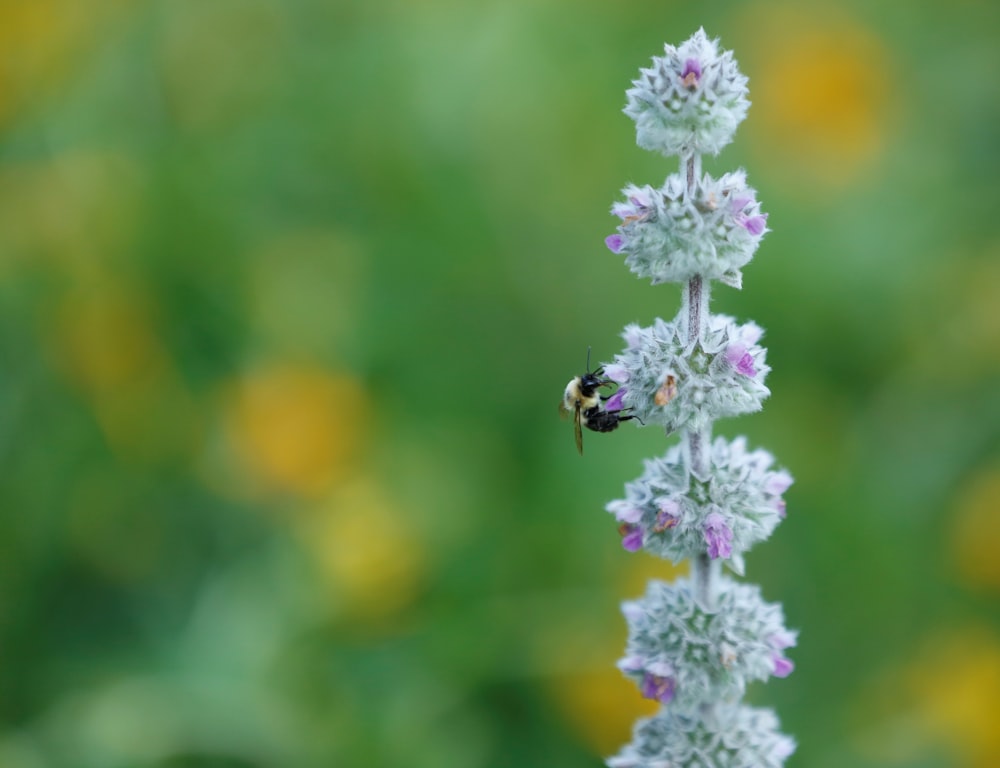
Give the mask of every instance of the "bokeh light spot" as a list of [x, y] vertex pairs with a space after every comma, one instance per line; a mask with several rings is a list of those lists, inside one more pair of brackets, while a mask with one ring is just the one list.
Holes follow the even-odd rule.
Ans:
[[359, 477], [341, 487], [298, 524], [304, 546], [315, 558], [341, 611], [346, 615], [367, 620], [379, 619], [396, 614], [415, 599], [423, 579], [426, 558], [422, 541], [413, 529], [404, 507], [390, 499], [371, 478]]
[[0, 5], [0, 48], [3, 52], [0, 62], [0, 126], [8, 121], [21, 109], [49, 93], [66, 78], [75, 73], [74, 67], [79, 65], [81, 56], [99, 37], [93, 33], [96, 28], [110, 21], [112, 13], [129, 4], [126, 0], [91, 0], [87, 3], [65, 2], [58, 0], [5, 0]]
[[[553, 624], [545, 647], [548, 652], [539, 661], [542, 669], [572, 669], [572, 674], [553, 677], [550, 694], [560, 711], [583, 743], [597, 755], [602, 757], [617, 751], [629, 738], [636, 718], [652, 715], [659, 707], [659, 703], [643, 698], [633, 682], [625, 678], [612, 662], [624, 655], [627, 633], [626, 623], [620, 612], [611, 616], [610, 623], [597, 627], [582, 627], [565, 620]], [[614, 560], [621, 566], [616, 580], [619, 586], [615, 591], [628, 600], [643, 593], [650, 578], [671, 581], [687, 572], [689, 564], [683, 563], [678, 566], [657, 558], [633, 556], [621, 551], [622, 557]]]
[[973, 476], [965, 485], [956, 501], [952, 528], [951, 555], [958, 573], [963, 581], [973, 586], [1000, 590], [1000, 516], [1000, 462]]
[[[907, 324], [917, 330], [906, 337], [911, 363], [919, 375], [940, 388], [966, 387], [971, 382], [978, 382], [1000, 370], [1000, 303], [997, 298], [1000, 281], [1000, 243], [992, 243], [979, 253], [970, 254], [960, 246], [945, 254], [939, 263], [927, 272], [909, 297]], [[928, 356], [927, 349], [934, 349], [936, 354]]]
[[[905, 657], [894, 666], [885, 669], [866, 687], [852, 710], [857, 745], [865, 756], [881, 765], [947, 765], [956, 768], [991, 768], [1000, 764], [1000, 731], [995, 727], [1000, 709], [1000, 640], [992, 630], [976, 623], [940, 628], [918, 641]], [[937, 759], [925, 763], [931, 754]]]
[[61, 297], [45, 321], [56, 363], [66, 377], [86, 398], [111, 447], [122, 458], [154, 461], [172, 456], [189, 456], [202, 429], [188, 389], [183, 384], [156, 326], [155, 302], [142, 288], [106, 275], [85, 283]]
[[997, 716], [1000, 711], [1000, 644], [997, 637], [979, 627], [968, 627], [932, 638], [917, 661], [909, 669], [910, 688], [916, 695], [915, 701], [925, 726], [927, 735], [937, 741], [950, 745], [963, 760], [958, 765], [979, 768], [1000, 765], [1000, 731], [997, 727]]
[[223, 483], [226, 487], [239, 486], [238, 495], [274, 492], [309, 498], [320, 498], [330, 491], [337, 480], [345, 476], [353, 466], [364, 438], [366, 394], [360, 382], [350, 374], [330, 371], [316, 364], [274, 364], [251, 372], [224, 387], [222, 408], [223, 432], [233, 477]]
[[283, 4], [262, 0], [228, 0], [206, 3], [195, 0], [175, 0], [164, 7], [160, 46], [165, 90], [171, 114], [183, 128], [198, 131], [225, 128], [265, 107], [283, 81], [284, 69], [288, 61], [285, 10]]
[[752, 30], [767, 29], [767, 34], [749, 35], [737, 45], [751, 77], [753, 99], [752, 120], [747, 121], [747, 133], [762, 144], [760, 151], [770, 163], [787, 168], [791, 179], [799, 175], [804, 183], [823, 182], [838, 186], [855, 180], [886, 142], [887, 99], [893, 77], [887, 51], [875, 34], [856, 20], [828, 10], [792, 11], [786, 7], [766, 9], [754, 6]]
[[56, 265], [73, 275], [89, 277], [124, 254], [133, 259], [132, 247], [143, 204], [143, 173], [134, 159], [125, 152], [77, 150], [59, 154], [44, 163], [23, 163], [0, 167], [0, 224], [7, 247], [0, 252], [0, 268], [12, 263]]
[[[560, 708], [582, 742], [588, 746], [596, 756], [604, 757], [617, 751], [629, 740], [633, 724], [637, 718], [650, 716], [659, 709], [660, 703], [643, 698], [634, 683], [626, 679], [618, 669], [609, 665], [605, 668], [557, 679], [555, 691]], [[620, 655], [625, 645], [615, 651]]]
[[97, 393], [118, 394], [137, 385], [141, 380], [161, 376], [166, 365], [164, 351], [157, 338], [151, 321], [149, 300], [137, 290], [108, 281], [103, 281], [98, 285], [68, 294], [59, 305], [56, 323], [63, 361], [70, 377], [86, 391]]
[[269, 241], [251, 254], [249, 290], [250, 319], [263, 344], [288, 354], [313, 355], [347, 352], [359, 334], [359, 318], [365, 295], [364, 276], [365, 254], [354, 239], [339, 232], [317, 230], [291, 232]]

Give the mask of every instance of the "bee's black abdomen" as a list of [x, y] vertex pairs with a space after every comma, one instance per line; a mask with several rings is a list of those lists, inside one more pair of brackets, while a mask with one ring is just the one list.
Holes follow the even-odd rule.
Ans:
[[596, 407], [587, 410], [583, 414], [583, 425], [589, 429], [596, 432], [610, 432], [615, 430], [622, 421], [626, 421], [636, 417], [629, 415], [624, 415], [619, 411], [606, 411]]

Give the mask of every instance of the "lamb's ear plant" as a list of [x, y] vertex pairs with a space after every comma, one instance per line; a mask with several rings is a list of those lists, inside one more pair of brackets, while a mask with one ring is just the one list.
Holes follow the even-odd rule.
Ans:
[[618, 521], [623, 547], [674, 561], [691, 560], [691, 576], [671, 583], [652, 581], [643, 597], [622, 605], [630, 633], [620, 669], [637, 684], [640, 695], [660, 701], [660, 712], [635, 724], [632, 742], [606, 762], [612, 768], [779, 768], [795, 748], [794, 740], [780, 733], [774, 712], [741, 703], [747, 682], [790, 675], [793, 665], [784, 652], [795, 644], [796, 633], [785, 628], [781, 606], [763, 601], [759, 588], [722, 574], [722, 565], [742, 577], [745, 552], [768, 537], [785, 515], [784, 493], [793, 481], [766, 450], [750, 449], [745, 438], [712, 437], [716, 419], [758, 411], [769, 392], [763, 381], [768, 373], [759, 325], [708, 312], [712, 280], [740, 289], [743, 267], [751, 260], [768, 224], [742, 169], [714, 178], [701, 171], [701, 155], [720, 152], [748, 111], [747, 82], [731, 54], [700, 30], [679, 47], [668, 45], [627, 91], [626, 114], [635, 121], [639, 146], [679, 159], [679, 168], [658, 187], [629, 185], [611, 211], [622, 221], [606, 245], [640, 278], [683, 285], [682, 307], [676, 318], [624, 328], [625, 350], [603, 366], [603, 375], [620, 386], [602, 408], [629, 414], [645, 425], [659, 425], [680, 438], [663, 456], [647, 460], [641, 476], [625, 485], [625, 496], [606, 505]]

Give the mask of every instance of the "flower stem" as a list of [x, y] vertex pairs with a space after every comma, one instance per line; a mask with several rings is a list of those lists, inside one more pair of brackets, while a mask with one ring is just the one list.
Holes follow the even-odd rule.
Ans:
[[[686, 292], [688, 327], [688, 344], [693, 351], [700, 347], [708, 326], [708, 285], [700, 276], [696, 276], [689, 281]], [[711, 424], [698, 427], [693, 427], [685, 430], [682, 438], [685, 443], [686, 468], [690, 484], [694, 480], [704, 480], [707, 475], [707, 461], [711, 438]], [[693, 563], [693, 573], [695, 597], [705, 610], [712, 610], [714, 602], [714, 581], [713, 576], [716, 570], [707, 553], [700, 553]]]
[[695, 598], [702, 607], [707, 610], [710, 606], [710, 569], [711, 563], [710, 559], [706, 553], [701, 553], [695, 559], [693, 563], [693, 578], [695, 593]]
[[717, 577], [719, 569], [718, 561], [714, 561], [705, 553], [700, 553], [693, 562], [693, 575], [694, 597], [704, 610], [709, 611], [715, 610], [715, 604]]
[[[687, 284], [685, 298], [687, 306], [687, 339], [689, 347], [694, 350], [701, 346], [708, 329], [710, 289], [710, 284], [699, 275], [695, 275]], [[711, 424], [704, 427], [687, 429], [683, 438], [686, 442], [687, 470], [690, 482], [691, 475], [699, 479], [706, 477], [707, 463], [707, 453], [711, 439]], [[700, 553], [693, 562], [693, 577], [695, 597], [705, 610], [712, 610], [714, 603], [714, 577], [718, 569], [706, 553]], [[686, 166], [687, 195], [694, 196], [697, 170], [701, 159], [696, 153], [682, 160], [682, 167]]]
[[694, 190], [697, 174], [700, 169], [700, 155], [692, 153], [689, 157], [681, 157], [681, 170], [686, 176], [687, 187], [689, 194]]
[[708, 307], [710, 295], [710, 284], [704, 281], [700, 275], [696, 275], [688, 282], [684, 299], [687, 306], [687, 337], [688, 345], [692, 346], [702, 341], [708, 330]]

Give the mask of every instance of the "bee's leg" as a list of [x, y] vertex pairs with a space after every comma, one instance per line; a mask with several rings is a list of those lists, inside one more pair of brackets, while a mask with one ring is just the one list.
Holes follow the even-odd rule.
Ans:
[[[617, 391], [617, 383], [609, 379], [605, 379], [600, 382], [599, 387], [605, 387], [615, 385], [616, 387], [616, 393]], [[615, 392], [607, 395], [599, 395], [601, 401], [606, 401], [615, 396]]]
[[[641, 418], [634, 414], [627, 413], [619, 416], [619, 421], [625, 421], [633, 419], [638, 420], [644, 427], [644, 423]], [[630, 408], [625, 410], [629, 411], [633, 409]], [[625, 413], [623, 411], [618, 413]]]

